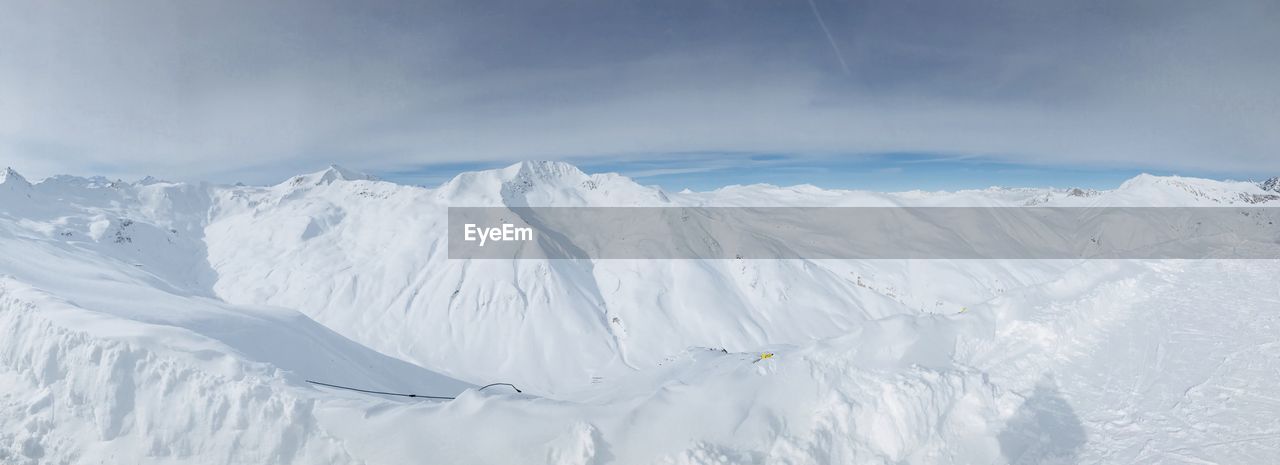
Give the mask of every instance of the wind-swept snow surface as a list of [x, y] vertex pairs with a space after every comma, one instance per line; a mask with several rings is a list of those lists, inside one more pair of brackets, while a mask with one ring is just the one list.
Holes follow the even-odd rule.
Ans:
[[[0, 172], [0, 463], [563, 463], [567, 464], [942, 463], [1270, 463], [1280, 460], [1280, 296], [1277, 261], [883, 260], [514, 260], [448, 260], [445, 233], [448, 206], [1280, 206], [1272, 185], [1143, 175], [1111, 191], [1036, 189], [884, 193], [824, 190], [809, 186], [732, 186], [709, 192], [668, 193], [613, 174], [588, 175], [563, 163], [527, 162], [499, 170], [463, 174], [436, 189], [395, 185], [336, 166], [265, 188], [55, 177], [32, 183], [10, 170]], [[306, 379], [383, 391], [458, 397], [443, 401], [360, 394], [307, 384]], [[493, 382], [514, 382], [524, 393], [502, 387], [474, 389]]]

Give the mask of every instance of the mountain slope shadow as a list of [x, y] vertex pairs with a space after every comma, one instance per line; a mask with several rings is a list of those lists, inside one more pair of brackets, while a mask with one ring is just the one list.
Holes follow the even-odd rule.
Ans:
[[1010, 465], [1043, 465], [1076, 463], [1080, 448], [1086, 443], [1086, 433], [1079, 419], [1058, 388], [1056, 382], [1051, 375], [1046, 375], [1037, 385], [1032, 394], [1009, 420], [998, 438], [1002, 452]]

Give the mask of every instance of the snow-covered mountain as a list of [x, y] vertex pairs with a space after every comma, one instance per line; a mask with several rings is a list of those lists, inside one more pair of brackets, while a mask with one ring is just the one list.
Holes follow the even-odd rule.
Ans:
[[[1157, 341], [1163, 351], [1180, 350], [1176, 321], [1158, 329], [1126, 326], [1140, 318], [1191, 311], [1176, 299], [1153, 306], [1171, 293], [1230, 294], [1237, 302], [1223, 314], [1276, 323], [1275, 263], [1039, 260], [449, 260], [445, 235], [448, 206], [1280, 206], [1274, 184], [1141, 175], [1113, 190], [1023, 189], [885, 193], [760, 185], [673, 194], [614, 174], [587, 174], [563, 162], [527, 162], [496, 170], [465, 173], [434, 189], [394, 184], [336, 166], [265, 187], [178, 184], [151, 178], [132, 183], [58, 175], [32, 184], [10, 169], [0, 173], [0, 463], [114, 462], [207, 463], [984, 463], [1079, 457], [1086, 461], [1136, 461], [1150, 453], [1139, 444], [1221, 439], [1224, 430], [1195, 430], [1180, 436], [1145, 428], [1110, 397], [1086, 390], [1090, 376], [1146, 376], [1089, 366], [1099, 346]], [[448, 403], [365, 395], [308, 385], [307, 379], [385, 391], [460, 397]], [[1201, 389], [1233, 383], [1230, 373], [1209, 370], [1185, 375]], [[1265, 343], [1265, 326], [1237, 332], [1236, 344]], [[1061, 404], [1084, 398], [1084, 417], [1062, 414]], [[1280, 447], [1261, 441], [1237, 451], [1280, 454]], [[471, 389], [494, 382], [512, 382], [525, 391]], [[1123, 362], [1146, 369], [1147, 352]], [[1247, 367], [1280, 368], [1274, 356]], [[1273, 434], [1275, 426], [1261, 423], [1248, 433]], [[1178, 377], [1153, 395], [1183, 388]], [[1236, 458], [1206, 449], [1199, 457]], [[1280, 414], [1274, 403], [1254, 411]]]
[[1258, 185], [1264, 191], [1280, 193], [1280, 176], [1270, 178], [1263, 182]]

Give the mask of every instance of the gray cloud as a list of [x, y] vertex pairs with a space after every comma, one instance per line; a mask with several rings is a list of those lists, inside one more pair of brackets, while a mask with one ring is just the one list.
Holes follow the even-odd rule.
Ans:
[[75, 1], [47, 2], [0, 0], [0, 130], [0, 164], [12, 164], [35, 176], [66, 172], [271, 181], [333, 161], [371, 170], [398, 170], [431, 163], [712, 151], [832, 154], [908, 151], [977, 155], [1033, 164], [1121, 165], [1205, 172], [1280, 172], [1280, 88], [1272, 83], [1280, 72], [1280, 6], [1273, 2], [1025, 2], [815, 1], [849, 71], [846, 75], [806, 1], [260, 2]]

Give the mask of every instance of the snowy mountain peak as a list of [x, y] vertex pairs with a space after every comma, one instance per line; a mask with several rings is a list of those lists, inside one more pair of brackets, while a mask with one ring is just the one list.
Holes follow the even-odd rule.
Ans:
[[375, 176], [359, 172], [331, 164], [325, 170], [305, 175], [300, 175], [290, 179], [288, 183], [293, 186], [311, 185], [316, 186], [331, 184], [336, 181], [375, 181], [379, 179]]
[[330, 182], [340, 180], [345, 181], [368, 180], [378, 180], [375, 176], [344, 168], [335, 164], [331, 164], [328, 168], [320, 173], [320, 180]]
[[156, 184], [161, 183], [166, 183], [167, 181], [148, 175], [136, 181], [136, 184], [144, 186]]
[[1171, 178], [1169, 177], [1156, 176], [1146, 173], [1141, 173], [1123, 182], [1118, 188], [1121, 190], [1133, 189], [1160, 184], [1164, 180]]
[[112, 183], [112, 181], [102, 176], [84, 177], [69, 175], [54, 175], [42, 180], [39, 184], [40, 188], [57, 190], [58, 189], [75, 188], [79, 189], [88, 188], [106, 187]]
[[669, 199], [660, 189], [643, 186], [624, 176], [615, 173], [587, 174], [570, 163], [551, 161], [525, 161], [499, 169], [461, 173], [441, 186], [436, 192], [439, 197], [458, 204], [473, 205], [555, 205], [572, 206], [595, 205], [637, 205], [648, 202], [668, 203]]
[[1144, 173], [1124, 182], [1117, 190], [1110, 192], [1113, 197], [1141, 200], [1145, 204], [1178, 204], [1188, 201], [1194, 204], [1257, 204], [1280, 200], [1280, 196], [1260, 191], [1261, 185], [1250, 182], [1224, 181], [1176, 176], [1156, 176]]
[[571, 163], [555, 161], [523, 161], [502, 169], [503, 177], [509, 180], [515, 179], [538, 180], [548, 181], [553, 180], [567, 179], [571, 181], [579, 181], [589, 176]]
[[4, 170], [0, 171], [0, 185], [26, 187], [31, 187], [31, 184], [22, 176], [10, 167], [6, 167]]
[[1280, 176], [1276, 176], [1266, 180], [1258, 185], [1265, 191], [1276, 192], [1280, 193]]

